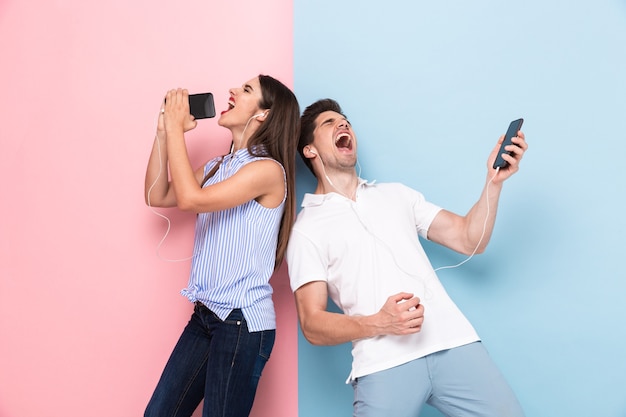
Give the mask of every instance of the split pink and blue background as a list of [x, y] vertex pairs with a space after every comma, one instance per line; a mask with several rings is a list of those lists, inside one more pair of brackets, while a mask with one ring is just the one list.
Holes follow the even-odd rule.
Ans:
[[[185, 87], [194, 92], [213, 91], [218, 112], [226, 107], [229, 89], [260, 73], [273, 75], [295, 89], [302, 108], [321, 97], [339, 99], [360, 137], [360, 174], [367, 179], [405, 182], [447, 209], [464, 213], [477, 198], [484, 182], [486, 156], [511, 119], [523, 117], [530, 148], [519, 173], [504, 187], [497, 227], [488, 251], [459, 268], [439, 273], [445, 286], [476, 327], [493, 357], [515, 389], [529, 417], [589, 416], [626, 417], [626, 325], [624, 254], [626, 177], [623, 172], [626, 107], [626, 1], [572, 2], [463, 2], [284, 0], [217, 2], [2, 0], [0, 4], [0, 168], [1, 178], [0, 257], [0, 417], [140, 416], [192, 307], [178, 292], [187, 283], [188, 262], [164, 262], [190, 256], [194, 217], [174, 210], [160, 210], [172, 220], [171, 232], [156, 254], [168, 224], [143, 204], [143, 178], [161, 98], [168, 88]], [[350, 363], [349, 346], [313, 347], [301, 337], [285, 267], [272, 278], [278, 317], [278, 339], [260, 386], [252, 416], [305, 417], [351, 416], [352, 389], [344, 383]], [[187, 139], [194, 164], [228, 150], [228, 133], [212, 120], [201, 121]], [[435, 266], [455, 264], [464, 258], [425, 242]], [[298, 171], [298, 200], [314, 183], [302, 164]], [[441, 415], [427, 407], [423, 416]]]

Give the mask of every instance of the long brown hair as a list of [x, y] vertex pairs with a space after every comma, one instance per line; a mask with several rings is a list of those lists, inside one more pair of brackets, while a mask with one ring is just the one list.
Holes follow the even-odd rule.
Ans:
[[279, 232], [274, 269], [278, 269], [283, 261], [288, 241], [295, 218], [296, 201], [295, 192], [295, 170], [297, 146], [300, 130], [300, 110], [298, 102], [293, 92], [281, 82], [267, 75], [258, 75], [262, 92], [262, 99], [258, 106], [262, 109], [271, 109], [265, 121], [253, 135], [248, 142], [248, 151], [254, 155], [254, 147], [262, 144], [262, 149], [271, 157], [283, 165], [286, 174], [287, 194]]
[[[284, 168], [286, 177], [287, 193], [284, 210], [279, 231], [274, 270], [278, 269], [282, 263], [291, 231], [295, 218], [295, 162], [298, 140], [300, 133], [300, 110], [298, 102], [293, 92], [281, 82], [270, 76], [262, 74], [258, 76], [260, 82], [262, 97], [259, 103], [259, 108], [271, 110], [267, 115], [265, 120], [247, 142], [247, 151], [254, 156], [269, 156], [281, 164]], [[217, 163], [210, 171], [204, 179], [203, 184], [214, 175], [221, 163]]]

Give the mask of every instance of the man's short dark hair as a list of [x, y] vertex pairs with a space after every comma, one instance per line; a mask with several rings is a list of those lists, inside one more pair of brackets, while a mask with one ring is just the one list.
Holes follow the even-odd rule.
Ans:
[[304, 156], [304, 148], [313, 142], [313, 133], [316, 127], [315, 123], [318, 116], [322, 113], [328, 111], [333, 111], [340, 114], [345, 117], [339, 104], [335, 100], [326, 98], [328, 99], [321, 99], [308, 106], [304, 111], [301, 117], [301, 127], [300, 136], [298, 144], [298, 151], [305, 164], [315, 176], [310, 159]]

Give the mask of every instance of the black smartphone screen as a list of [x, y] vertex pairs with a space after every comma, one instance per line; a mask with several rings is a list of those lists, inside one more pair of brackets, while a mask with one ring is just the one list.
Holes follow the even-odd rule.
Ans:
[[517, 135], [522, 126], [524, 120], [521, 118], [511, 122], [508, 128], [503, 141], [497, 155], [493, 165], [493, 169], [500, 168], [506, 168], [509, 163], [502, 158], [502, 154], [505, 153], [510, 154], [510, 152], [505, 151], [504, 148], [509, 145], [512, 144], [511, 139]]
[[203, 93], [199, 94], [190, 94], [189, 97], [190, 112], [194, 117], [195, 119], [199, 119], [210, 118], [215, 117], [215, 110], [213, 97], [212, 93]]

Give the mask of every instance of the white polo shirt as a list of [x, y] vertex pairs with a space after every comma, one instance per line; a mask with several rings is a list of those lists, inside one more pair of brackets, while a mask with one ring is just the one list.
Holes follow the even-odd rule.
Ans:
[[422, 194], [399, 183], [373, 184], [360, 180], [356, 202], [335, 193], [321, 195], [306, 194], [292, 232], [286, 255], [292, 290], [295, 291], [304, 284], [315, 281], [327, 281], [329, 296], [345, 314], [353, 316], [374, 314], [379, 311], [389, 296], [401, 292], [412, 292], [421, 299], [425, 309], [425, 317], [422, 329], [419, 333], [406, 336], [382, 336], [354, 341], [352, 350], [353, 362], [349, 380], [393, 367], [438, 351], [460, 346], [479, 340], [475, 330], [448, 295], [436, 275], [419, 241], [418, 234], [426, 239], [429, 226], [441, 208], [425, 200]]

